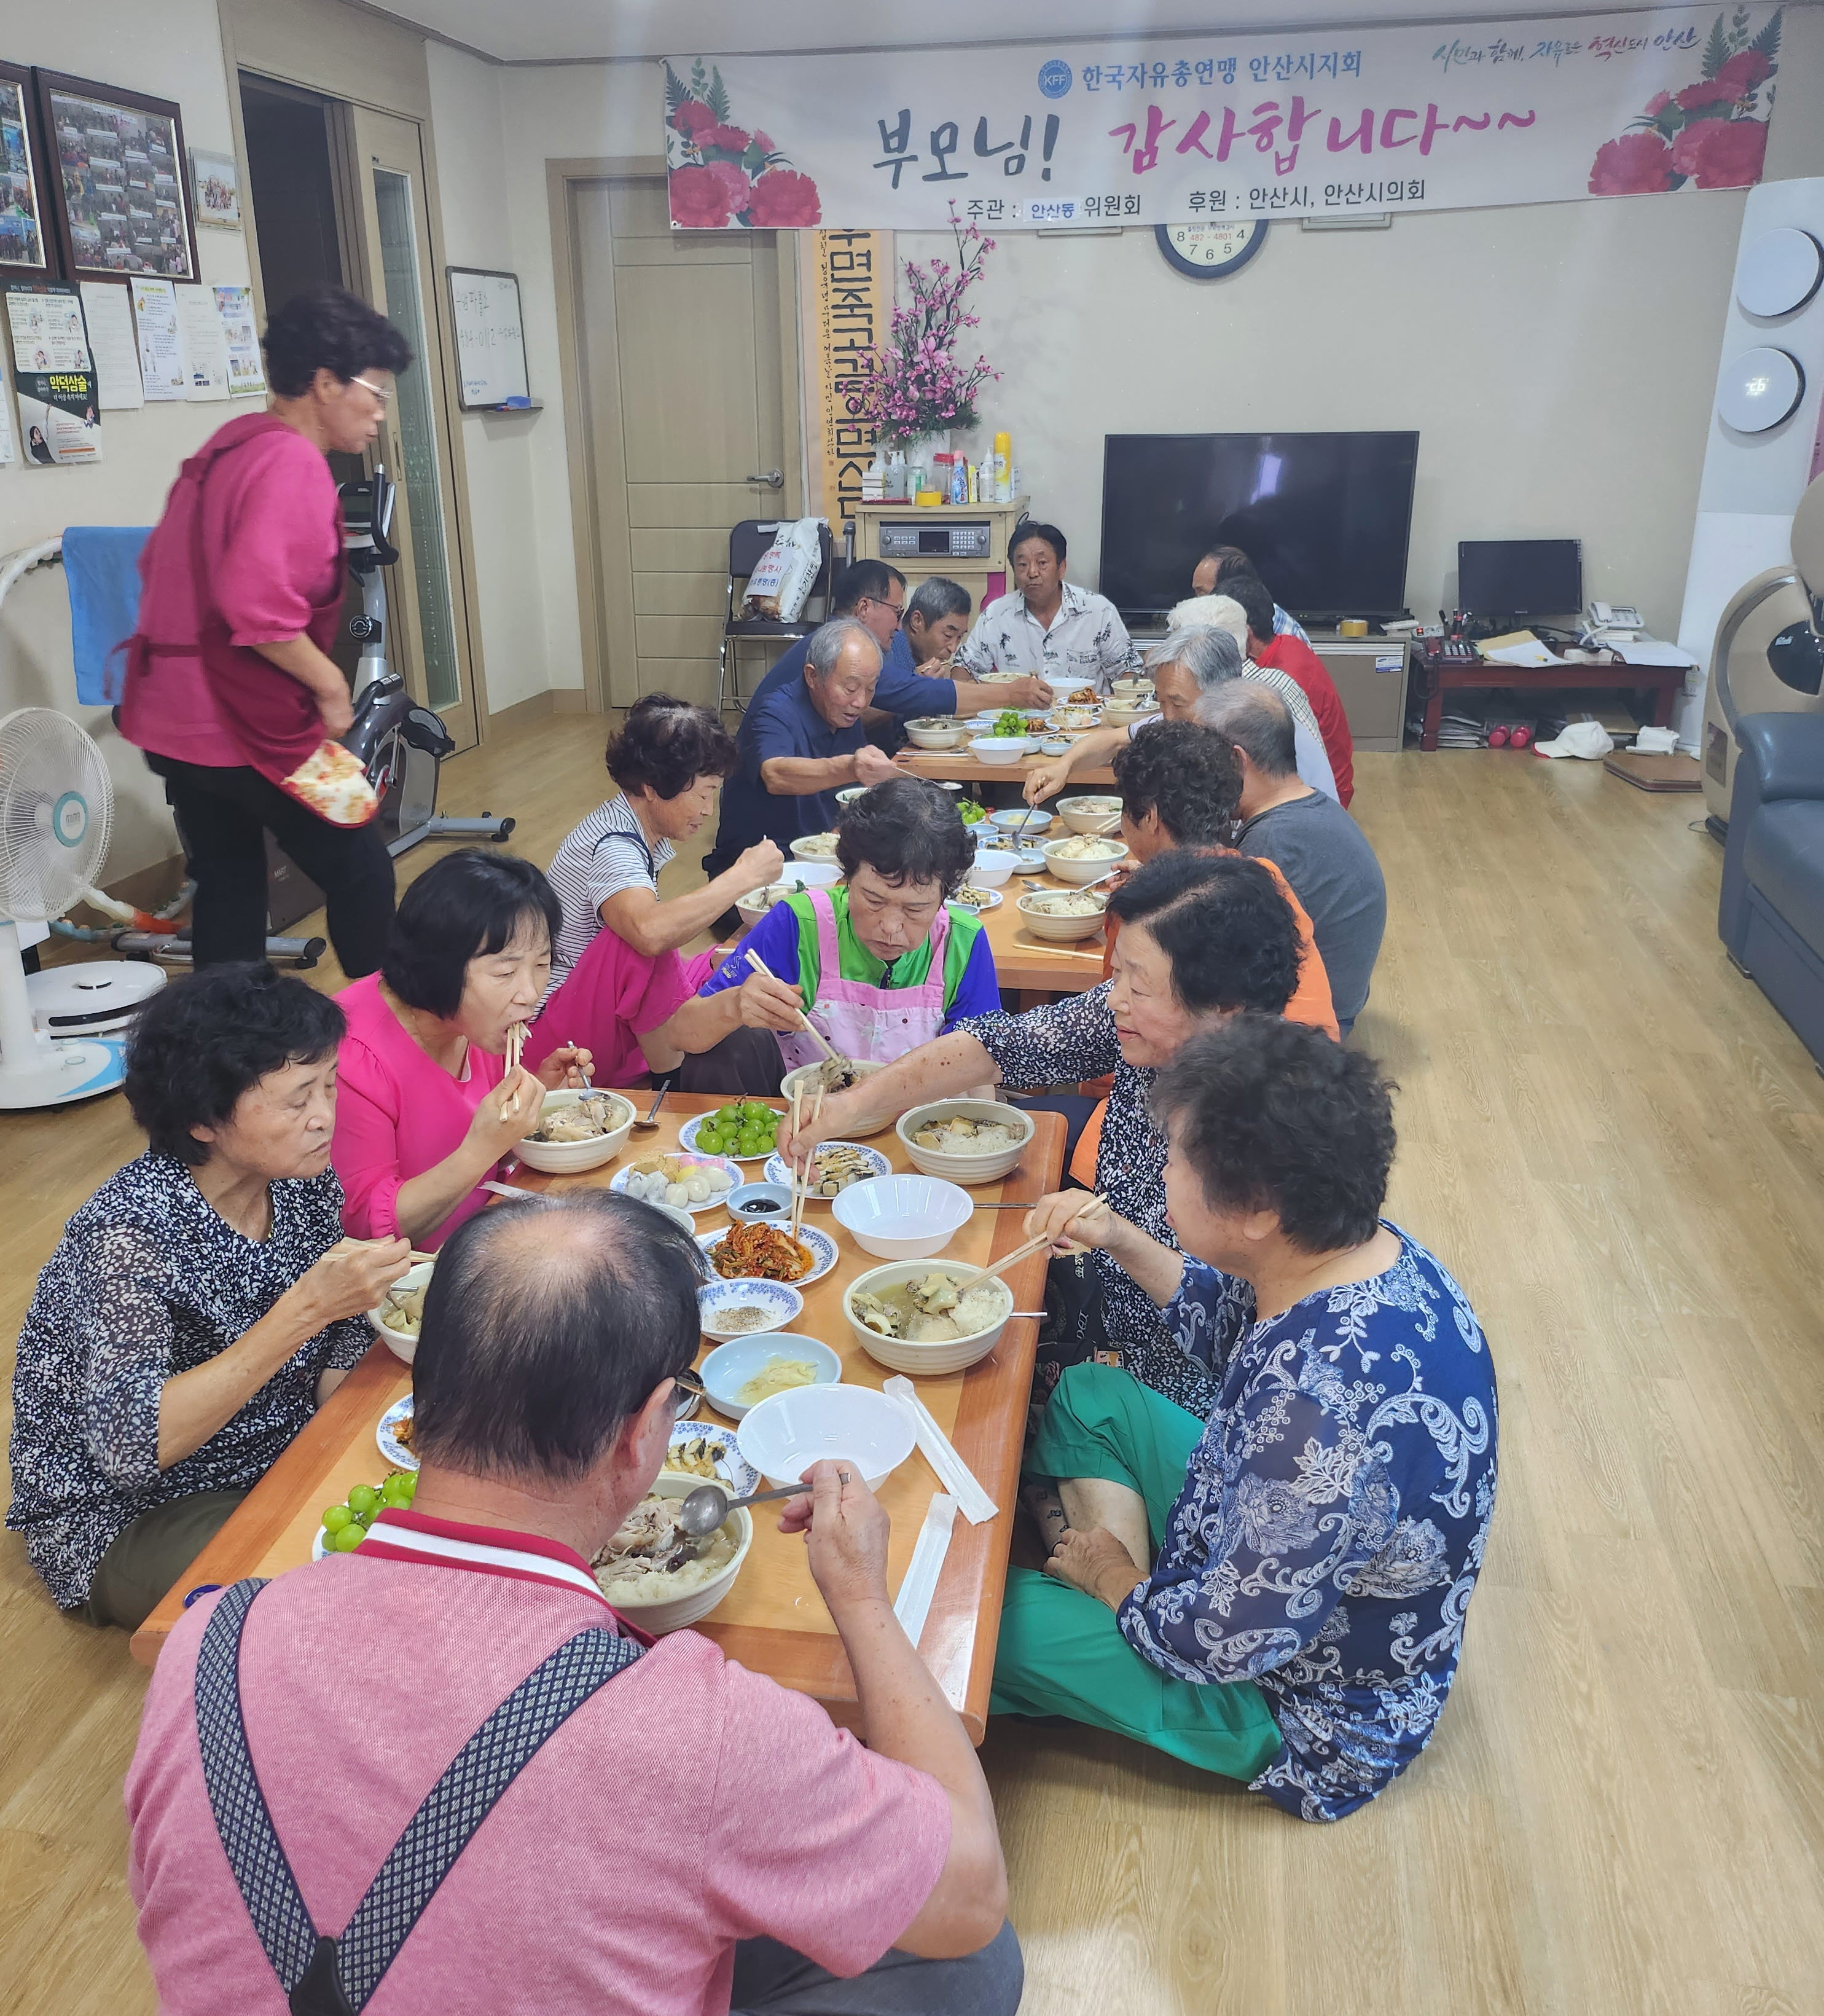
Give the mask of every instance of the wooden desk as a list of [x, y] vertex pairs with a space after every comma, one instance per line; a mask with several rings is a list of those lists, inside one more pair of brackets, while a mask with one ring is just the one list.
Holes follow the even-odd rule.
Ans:
[[1676, 696], [1682, 690], [1687, 668], [1633, 666], [1621, 663], [1599, 664], [1563, 661], [1543, 667], [1512, 667], [1486, 661], [1434, 664], [1416, 650], [1412, 655], [1412, 678], [1426, 697], [1420, 747], [1434, 752], [1438, 747], [1444, 692], [1456, 689], [1509, 690], [1522, 694], [1567, 690], [1619, 689], [1653, 693], [1655, 725], [1670, 725]]
[[[966, 1373], [917, 1381], [919, 1395], [998, 1507], [998, 1517], [976, 1528], [959, 1516], [920, 1644], [925, 1660], [979, 1744], [985, 1723], [1038, 1327], [1034, 1319], [1014, 1318], [991, 1355]], [[153, 1665], [191, 1588], [279, 1573], [308, 1562], [321, 1510], [360, 1482], [377, 1483], [388, 1468], [374, 1440], [380, 1415], [410, 1388], [410, 1371], [379, 1341], [291, 1445], [131, 1640], [134, 1657]], [[780, 1536], [772, 1507], [756, 1514], [754, 1540], [745, 1566], [716, 1611], [697, 1627], [744, 1665], [819, 1699], [837, 1722], [852, 1726], [858, 1718], [853, 1679], [839, 1638], [808, 1573], [802, 1540]], [[804, 1291], [805, 1308], [795, 1327], [827, 1343], [843, 1357], [845, 1381], [879, 1388], [892, 1373], [860, 1348], [841, 1309], [845, 1285], [880, 1262], [861, 1251], [825, 1208], [811, 1207], [811, 1222], [836, 1238], [840, 1261], [830, 1274]], [[888, 1586], [896, 1593], [937, 1481], [917, 1450], [880, 1487], [892, 1521]], [[1034, 1113], [1037, 1132], [1020, 1165], [1003, 1182], [972, 1190], [980, 1201], [1036, 1199], [1060, 1183], [1064, 1127], [1058, 1115]], [[984, 1263], [1022, 1242], [1020, 1212], [978, 1211], [937, 1259]], [[674, 1147], [678, 1123], [723, 1102], [675, 1093], [667, 1099], [660, 1132], [630, 1137], [634, 1156]], [[1034, 1255], [1007, 1276], [1016, 1310], [1042, 1306], [1045, 1257]], [[514, 1183], [535, 1190], [606, 1185], [628, 1153], [585, 1176], [556, 1179], [522, 1170]], [[871, 1139], [899, 1169], [912, 1166], [891, 1129]], [[725, 1226], [729, 1215], [720, 1208], [697, 1215], [700, 1231]], [[719, 1420], [705, 1402], [702, 1418]]]

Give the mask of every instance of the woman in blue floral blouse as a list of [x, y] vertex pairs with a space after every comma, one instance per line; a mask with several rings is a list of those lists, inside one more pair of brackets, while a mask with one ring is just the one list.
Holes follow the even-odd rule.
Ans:
[[18, 1343], [9, 1526], [23, 1532], [29, 1558], [56, 1601], [92, 1622], [137, 1627], [373, 1340], [360, 1316], [406, 1269], [408, 1241], [344, 1239], [341, 1187], [329, 1160], [342, 1012], [331, 999], [265, 966], [220, 965], [167, 988], [143, 1011], [128, 1050], [126, 1097], [150, 1143], [77, 1211], [41, 1274]]
[[991, 1706], [999, 1712], [1061, 1715], [1117, 1731], [1252, 1787], [1308, 1820], [1339, 1819], [1385, 1789], [1429, 1741], [1456, 1671], [1466, 1607], [1483, 1559], [1496, 1481], [1496, 1388], [1487, 1343], [1460, 1288], [1423, 1246], [1379, 1216], [1395, 1142], [1387, 1090], [1374, 1064], [1308, 1028], [1250, 1013], [1192, 1041], [1156, 1083], [1152, 1104], [1169, 1139], [1164, 1186], [1179, 1252], [1109, 1212], [1070, 1218], [1072, 1237], [1098, 1240], [1161, 1306], [1181, 1350], [1209, 1370], [1218, 1397], [1202, 1422], [1118, 1369], [1085, 1363], [1063, 1373], [1031, 1454], [1029, 1496], [1052, 1547], [1045, 1574], [1010, 1570]]

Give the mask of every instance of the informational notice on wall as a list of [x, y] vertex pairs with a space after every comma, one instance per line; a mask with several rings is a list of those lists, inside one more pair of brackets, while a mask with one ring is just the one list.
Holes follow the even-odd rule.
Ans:
[[187, 383], [182, 337], [178, 323], [174, 283], [161, 277], [140, 275], [133, 279], [131, 289], [145, 398], [149, 401], [178, 401], [185, 398]]
[[80, 290], [101, 410], [140, 409], [146, 401], [128, 288], [117, 282], [83, 282]]
[[74, 287], [56, 283], [9, 281], [5, 287], [7, 313], [15, 369], [20, 374], [34, 372], [86, 373], [92, 368], [81, 301]]
[[41, 466], [99, 461], [103, 453], [95, 379], [81, 299], [74, 287], [56, 283], [10, 281], [5, 283], [6, 313], [14, 365], [24, 461]]
[[6, 393], [7, 374], [3, 365], [0, 365], [0, 466], [9, 465], [15, 460], [15, 453], [9, 404]]
[[229, 395], [229, 361], [226, 340], [214, 290], [207, 286], [183, 286], [177, 289], [178, 318], [186, 368], [185, 399], [194, 403], [226, 400]]
[[250, 286], [218, 285], [213, 289], [226, 346], [230, 396], [239, 397], [263, 394], [267, 388]]
[[811, 234], [811, 258], [800, 262], [802, 338], [811, 391], [810, 472], [817, 487], [807, 507], [837, 529], [861, 498], [862, 473], [872, 463], [877, 430], [858, 412], [865, 380], [862, 353], [883, 342], [889, 333], [894, 283], [892, 234], [879, 231], [819, 231]]

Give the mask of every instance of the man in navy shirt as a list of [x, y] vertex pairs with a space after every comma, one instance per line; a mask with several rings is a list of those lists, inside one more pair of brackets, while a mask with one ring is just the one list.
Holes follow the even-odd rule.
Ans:
[[787, 853], [796, 838], [834, 828], [838, 812], [834, 793], [848, 784], [872, 785], [902, 775], [883, 752], [869, 742], [863, 717], [872, 700], [881, 670], [882, 651], [870, 630], [856, 618], [837, 617], [813, 633], [797, 679], [765, 692], [772, 673], [750, 702], [736, 741], [741, 767], [724, 787], [718, 840], [703, 865], [712, 878], [758, 841], [770, 837]]
[[[922, 675], [916, 667], [914, 651], [901, 624], [907, 610], [906, 578], [897, 570], [877, 560], [857, 560], [834, 578], [831, 616], [853, 617], [866, 628], [880, 649], [883, 662], [870, 706], [883, 714], [903, 718], [998, 711], [1002, 707], [1042, 708], [1052, 704], [1051, 688], [1035, 676], [984, 686], [964, 674], [959, 677]], [[765, 675], [749, 704], [750, 709], [798, 682], [811, 640], [806, 638], [790, 646]], [[961, 599], [964, 616], [970, 607], [969, 595], [955, 583], [926, 581], [913, 597], [914, 607], [933, 585], [951, 591], [947, 596], [925, 598], [928, 605]], [[932, 641], [949, 632], [926, 616], [920, 630], [920, 639]], [[960, 640], [960, 635], [950, 639], [950, 650]]]

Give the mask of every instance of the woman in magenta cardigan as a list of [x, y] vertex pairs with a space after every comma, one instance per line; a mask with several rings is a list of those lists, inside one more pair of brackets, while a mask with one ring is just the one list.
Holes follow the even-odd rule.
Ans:
[[581, 1082], [593, 1061], [588, 1051], [567, 1046], [552, 1050], [534, 1072], [504, 1062], [510, 1031], [534, 1015], [547, 985], [560, 906], [542, 873], [530, 862], [477, 848], [448, 854], [410, 886], [398, 908], [380, 971], [352, 983], [337, 998], [348, 1024], [338, 1053], [339, 1091], [332, 1157], [345, 1192], [344, 1226], [352, 1237], [404, 1237], [430, 1251], [488, 1201], [480, 1186], [535, 1124], [545, 1089]]
[[397, 329], [363, 301], [338, 288], [322, 288], [297, 297], [271, 317], [264, 340], [272, 395], [269, 410], [233, 418], [185, 463], [141, 555], [142, 594], [121, 698], [121, 729], [164, 780], [196, 884], [192, 941], [196, 965], [264, 959], [267, 910], [265, 830], [326, 892], [329, 934], [345, 973], [365, 975], [379, 964], [394, 904], [393, 868], [358, 761], [339, 743], [352, 721], [349, 684], [328, 653], [341, 622], [343, 520], [329, 453], [362, 454], [372, 443], [411, 349]]

